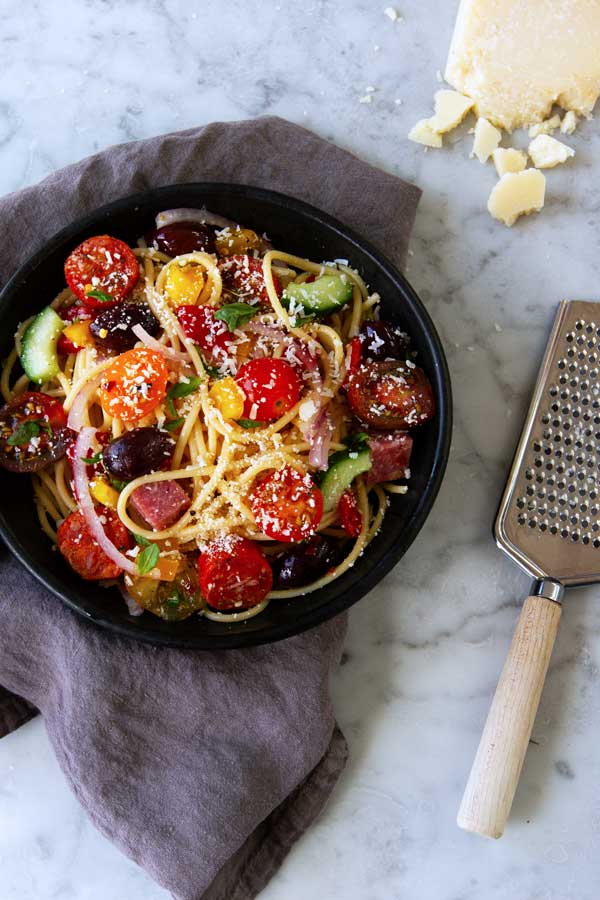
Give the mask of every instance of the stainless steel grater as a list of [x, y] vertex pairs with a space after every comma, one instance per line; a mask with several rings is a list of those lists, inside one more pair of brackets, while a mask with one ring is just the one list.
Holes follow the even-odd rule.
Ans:
[[532, 594], [525, 602], [483, 732], [458, 815], [458, 826], [492, 838], [502, 836], [522, 767], [560, 619], [564, 587], [600, 581], [600, 341], [600, 302], [564, 301], [560, 304], [495, 523], [495, 535], [498, 546], [537, 581]]

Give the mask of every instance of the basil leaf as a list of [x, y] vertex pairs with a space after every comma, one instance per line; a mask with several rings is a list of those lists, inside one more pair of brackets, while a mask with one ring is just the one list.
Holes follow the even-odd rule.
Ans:
[[264, 422], [247, 419], [237, 419], [237, 424], [246, 429], [251, 429], [261, 427], [265, 425]]
[[164, 423], [162, 427], [165, 430], [169, 432], [173, 431], [180, 427], [184, 422], [184, 418], [179, 416], [178, 418], [170, 420]]
[[229, 331], [232, 332], [248, 321], [259, 312], [258, 307], [242, 302], [234, 302], [236, 303], [227, 304], [219, 309], [215, 314], [214, 318], [225, 322]]
[[150, 541], [143, 536], [136, 533], [132, 532], [132, 534], [136, 542], [139, 546], [146, 547], [150, 546]]
[[120, 492], [126, 487], [128, 482], [116, 479], [117, 478], [110, 478], [110, 483], [116, 490]]
[[201, 377], [193, 376], [186, 382], [179, 382], [175, 384], [168, 390], [167, 395], [168, 400], [172, 400], [176, 398], [182, 398], [191, 394], [197, 390], [203, 380]]
[[41, 429], [41, 420], [29, 419], [19, 424], [7, 441], [8, 446], [19, 446], [28, 444], [32, 437], [39, 436]]
[[110, 294], [98, 289], [94, 289], [86, 292], [86, 297], [91, 297], [97, 300], [102, 303], [110, 303], [114, 302], [114, 297]]
[[103, 457], [102, 452], [99, 452], [94, 455], [90, 457], [80, 457], [81, 461], [82, 461], [88, 465], [94, 465], [100, 462]]
[[146, 574], [154, 569], [160, 558], [160, 551], [157, 544], [149, 544], [145, 549], [140, 552], [137, 558], [137, 568], [140, 574]]

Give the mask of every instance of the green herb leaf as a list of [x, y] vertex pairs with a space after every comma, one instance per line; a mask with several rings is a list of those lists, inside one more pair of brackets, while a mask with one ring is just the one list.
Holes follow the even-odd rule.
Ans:
[[175, 589], [171, 595], [167, 598], [166, 602], [170, 607], [177, 608], [181, 605], [183, 599], [179, 591], [180, 590]]
[[132, 534], [136, 542], [139, 546], [146, 547], [150, 546], [150, 541], [143, 536], [136, 533], [132, 532]]
[[169, 432], [174, 431], [180, 427], [185, 421], [183, 417], [178, 417], [178, 418], [170, 420], [164, 423], [162, 427], [165, 430]]
[[114, 302], [114, 297], [110, 294], [98, 289], [94, 289], [86, 292], [86, 297], [91, 297], [97, 300], [102, 303], [110, 303]]
[[137, 568], [140, 574], [146, 574], [154, 569], [158, 562], [160, 557], [160, 551], [157, 544], [149, 544], [139, 554], [137, 558]]
[[33, 419], [29, 419], [19, 424], [7, 441], [8, 446], [19, 446], [28, 444], [31, 439], [39, 435], [42, 427], [42, 420]]
[[248, 321], [259, 312], [258, 307], [242, 302], [234, 302], [236, 303], [227, 304], [218, 310], [215, 314], [214, 318], [225, 322], [229, 331], [232, 332]]
[[218, 368], [208, 363], [198, 347], [196, 348], [198, 352], [204, 366], [208, 375], [212, 377], [216, 377], [220, 378], [223, 377]]
[[247, 419], [237, 419], [237, 424], [246, 429], [251, 429], [261, 427], [265, 425], [264, 422]]
[[202, 378], [198, 376], [193, 376], [186, 382], [179, 382], [171, 386], [167, 393], [167, 398], [172, 401], [173, 399], [186, 397], [196, 391], [202, 382]]
[[126, 487], [128, 482], [116, 479], [117, 478], [110, 478], [110, 482], [113, 487], [120, 492]]
[[81, 461], [82, 461], [88, 465], [94, 465], [100, 462], [103, 457], [102, 452], [99, 452], [94, 455], [90, 457], [80, 457]]

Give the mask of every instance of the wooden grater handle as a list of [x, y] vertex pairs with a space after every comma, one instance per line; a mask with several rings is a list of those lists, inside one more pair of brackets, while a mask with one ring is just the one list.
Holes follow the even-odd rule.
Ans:
[[456, 821], [461, 828], [487, 837], [498, 838], [502, 836], [510, 811], [530, 738], [559, 624], [561, 612], [560, 604], [541, 596], [529, 596], [524, 604], [484, 728]]

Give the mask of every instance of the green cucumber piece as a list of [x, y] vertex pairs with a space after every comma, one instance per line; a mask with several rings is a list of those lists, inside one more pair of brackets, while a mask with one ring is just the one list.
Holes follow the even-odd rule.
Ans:
[[289, 283], [283, 292], [282, 300], [285, 307], [292, 310], [292, 314], [323, 316], [329, 315], [339, 310], [349, 303], [353, 295], [352, 283], [338, 275], [324, 275], [312, 282], [306, 283]]
[[24, 371], [32, 381], [40, 384], [56, 376], [59, 371], [59, 363], [57, 351], [57, 341], [65, 326], [65, 323], [50, 305], [37, 315], [26, 330], [22, 339], [20, 359]]
[[348, 449], [337, 452], [330, 457], [328, 469], [321, 478], [320, 487], [323, 497], [323, 507], [325, 512], [336, 509], [340, 499], [345, 490], [349, 488], [354, 478], [370, 469], [372, 464], [370, 450], [366, 446], [358, 450]]

